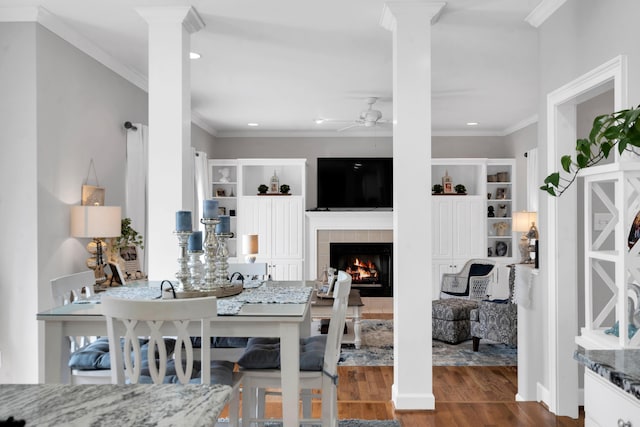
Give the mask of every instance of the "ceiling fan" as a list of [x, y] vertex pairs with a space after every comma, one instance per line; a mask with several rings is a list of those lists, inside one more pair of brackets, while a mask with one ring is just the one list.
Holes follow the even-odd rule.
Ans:
[[[339, 129], [336, 131], [341, 132], [356, 127], [373, 127], [387, 124], [389, 121], [382, 119], [382, 112], [378, 110], [373, 109], [373, 105], [378, 101], [378, 97], [370, 97], [365, 100], [368, 106], [366, 110], [361, 111], [358, 118], [352, 121], [335, 120], [327, 119], [322, 119], [320, 123], [324, 121], [343, 122], [350, 122], [351, 124], [345, 127]], [[316, 124], [320, 121], [316, 120]]]

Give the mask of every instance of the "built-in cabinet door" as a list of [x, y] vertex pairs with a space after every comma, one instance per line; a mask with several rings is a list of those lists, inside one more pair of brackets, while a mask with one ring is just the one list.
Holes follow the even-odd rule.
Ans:
[[294, 196], [281, 196], [272, 198], [271, 216], [272, 214], [272, 243], [271, 258], [286, 258], [303, 259], [303, 236], [304, 228], [303, 223], [304, 215], [304, 211], [302, 203], [302, 197]]
[[453, 223], [453, 216], [452, 211], [453, 207], [451, 198], [446, 196], [432, 196], [432, 256], [435, 258], [451, 258], [453, 255], [452, 231]]
[[487, 256], [485, 227], [486, 224], [484, 212], [485, 206], [485, 200], [479, 197], [469, 196], [452, 197], [453, 197], [452, 204], [452, 257], [456, 259], [473, 258], [481, 258]]
[[302, 259], [272, 259], [269, 268], [269, 273], [273, 280], [302, 280]]
[[[270, 258], [272, 255], [272, 221], [271, 200], [266, 196], [256, 196], [254, 197], [240, 197], [238, 201], [238, 208], [239, 212], [238, 219], [239, 246], [241, 246], [242, 235], [247, 234], [258, 234], [258, 258]], [[244, 248], [238, 247], [240, 255]]]

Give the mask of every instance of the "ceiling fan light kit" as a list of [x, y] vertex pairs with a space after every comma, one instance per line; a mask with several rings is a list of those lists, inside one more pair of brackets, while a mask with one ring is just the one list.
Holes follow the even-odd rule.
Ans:
[[314, 119], [316, 124], [321, 124], [327, 122], [343, 122], [352, 123], [347, 126], [336, 130], [340, 132], [356, 127], [365, 127], [369, 128], [389, 123], [389, 121], [382, 119], [382, 112], [378, 110], [373, 109], [373, 105], [378, 101], [378, 97], [370, 97], [366, 99], [366, 103], [368, 106], [366, 110], [361, 111], [357, 119], [353, 120], [338, 120], [319, 118]]

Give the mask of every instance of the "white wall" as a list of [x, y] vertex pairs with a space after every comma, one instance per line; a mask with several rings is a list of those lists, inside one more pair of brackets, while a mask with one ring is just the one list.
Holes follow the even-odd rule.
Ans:
[[[0, 300], [0, 316], [12, 319], [0, 323], [0, 349], [3, 353], [0, 382], [37, 382], [38, 326], [34, 313], [52, 307], [48, 280], [57, 276], [85, 270], [87, 239], [69, 238], [69, 206], [80, 203], [81, 186], [87, 174], [90, 158], [94, 160], [100, 184], [106, 188], [106, 205], [124, 205], [125, 131], [123, 127], [124, 121], [147, 123], [147, 94], [37, 24], [0, 24], [2, 44], [9, 46], [9, 52], [19, 51], [29, 61], [2, 60], [0, 85], [6, 85], [10, 98], [0, 98], [0, 108], [13, 110], [16, 116], [9, 128], [1, 126], [4, 141], [14, 140], [10, 147], [16, 154], [2, 157], [2, 173], [8, 176], [3, 182], [11, 183], [11, 193], [7, 196], [2, 215], [11, 219], [9, 230], [3, 230], [2, 283], [8, 290]], [[24, 100], [32, 97], [30, 108], [17, 108]], [[16, 140], [25, 133], [29, 136], [24, 144]], [[1, 55], [7, 55], [7, 49], [3, 49]]]
[[504, 137], [507, 144], [512, 151], [511, 155], [516, 161], [516, 197], [514, 206], [516, 210], [522, 210], [527, 208], [528, 193], [527, 188], [527, 158], [523, 155], [528, 151], [537, 147], [537, 122]]
[[198, 126], [192, 123], [191, 128], [191, 146], [197, 150], [195, 151], [203, 152], [207, 153], [208, 158], [212, 158], [213, 154], [213, 147], [215, 139], [213, 136]]
[[36, 24], [0, 24], [0, 114], [0, 142], [2, 149], [0, 165], [0, 242], [0, 350], [2, 361], [0, 368], [0, 383], [37, 380], [37, 326], [34, 315], [37, 311], [38, 256], [37, 175], [36, 88], [35, 84], [36, 68], [35, 46]]
[[[628, 55], [629, 99], [630, 105], [638, 105], [640, 101], [640, 49], [635, 32], [637, 17], [640, 13], [640, 3], [635, 0], [620, 0], [613, 2], [605, 2], [598, 0], [569, 0], [539, 28], [539, 46], [540, 56], [539, 71], [540, 79], [539, 106], [540, 128], [539, 141], [540, 176], [544, 177], [558, 169], [547, 170], [546, 165], [547, 150], [546, 133], [546, 95], [602, 64], [621, 54]], [[544, 282], [548, 273], [545, 265], [541, 264], [540, 276], [542, 288], [534, 303], [542, 305], [546, 310], [549, 292], [562, 284]], [[549, 236], [544, 236], [548, 213], [544, 199], [545, 195], [540, 197], [541, 253], [543, 257]], [[540, 382], [544, 387], [549, 387], [548, 360], [542, 359], [543, 366]], [[548, 327], [546, 320], [550, 316], [545, 312], [542, 317], [541, 330], [546, 331]], [[542, 354], [547, 354], [548, 338], [545, 333], [542, 342]]]
[[[274, 138], [215, 138], [212, 158], [307, 158], [307, 187], [306, 208], [310, 209], [316, 207], [317, 193], [317, 157], [392, 157], [392, 137], [342, 137]], [[432, 153], [433, 158], [460, 157], [507, 158], [513, 156], [513, 150], [506, 141], [504, 137], [434, 137], [432, 144]]]

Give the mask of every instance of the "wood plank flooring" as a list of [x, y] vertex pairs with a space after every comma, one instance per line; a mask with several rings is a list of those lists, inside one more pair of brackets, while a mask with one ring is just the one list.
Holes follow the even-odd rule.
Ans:
[[[516, 402], [514, 397], [517, 391], [517, 367], [477, 367], [439, 366], [433, 367], [433, 390], [436, 400], [436, 409], [432, 411], [396, 411], [391, 400], [391, 389], [393, 382], [393, 366], [373, 367], [339, 366], [338, 371], [339, 376], [338, 395], [338, 413], [340, 419], [397, 419], [403, 427], [541, 427], [547, 426], [566, 427], [584, 427], [584, 413], [581, 408], [579, 419], [553, 416], [544, 405], [536, 402]], [[269, 397], [266, 408], [266, 416], [276, 418], [282, 416], [279, 397]], [[392, 319], [393, 314], [384, 313], [370, 314], [366, 313], [363, 318], [385, 318]], [[313, 415], [318, 417], [321, 411], [319, 401], [314, 403]], [[222, 416], [226, 416], [226, 409]]]
[[[434, 394], [436, 398], [436, 409], [432, 411], [395, 411], [391, 399], [391, 387], [393, 383], [393, 367], [344, 367], [339, 367], [338, 408], [339, 419], [397, 419], [403, 427], [482, 427], [499, 427], [503, 426], [536, 427], [547, 426], [570, 427], [584, 426], [584, 414], [581, 410], [580, 418], [576, 420], [566, 417], [557, 417], [550, 413], [542, 404], [535, 402], [515, 402], [514, 397], [517, 391], [517, 369], [513, 367], [458, 367], [450, 366], [433, 368]], [[267, 417], [281, 417], [280, 401], [278, 397], [270, 397], [266, 409]], [[314, 416], [319, 416], [320, 410], [319, 402], [314, 402]]]

